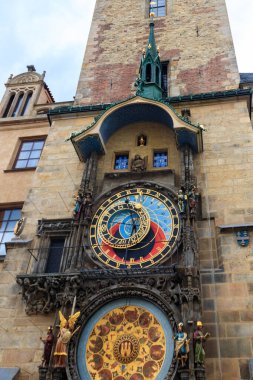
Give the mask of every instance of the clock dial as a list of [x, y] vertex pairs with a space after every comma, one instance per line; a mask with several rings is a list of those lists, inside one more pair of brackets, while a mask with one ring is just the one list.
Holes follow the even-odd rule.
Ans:
[[[124, 249], [135, 245], [139, 242], [142, 241], [149, 231], [150, 227], [150, 220], [148, 211], [140, 204], [126, 199], [125, 202], [118, 203], [115, 205], [114, 203], [105, 210], [101, 216], [98, 231], [102, 241], [109, 245], [111, 247]], [[115, 230], [114, 226], [118, 226], [118, 234], [115, 234]]]
[[180, 221], [177, 209], [174, 204], [169, 198], [153, 189], [141, 188], [140, 187], [122, 191], [115, 194], [106, 200], [99, 208], [95, 214], [91, 224], [90, 235], [90, 239], [91, 245], [100, 261], [113, 268], [143, 268], [148, 267], [157, 263], [166, 257], [173, 253], [180, 231]]

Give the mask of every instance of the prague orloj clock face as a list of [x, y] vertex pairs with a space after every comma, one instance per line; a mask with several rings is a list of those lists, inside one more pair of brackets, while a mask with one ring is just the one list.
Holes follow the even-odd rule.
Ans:
[[180, 230], [180, 221], [177, 209], [171, 200], [164, 195], [152, 189], [142, 188], [141, 187], [121, 191], [108, 198], [99, 208], [95, 214], [91, 224], [90, 233], [90, 241], [92, 247], [100, 261], [108, 266], [119, 269], [132, 268], [145, 268], [153, 265], [172, 254], [177, 243]]

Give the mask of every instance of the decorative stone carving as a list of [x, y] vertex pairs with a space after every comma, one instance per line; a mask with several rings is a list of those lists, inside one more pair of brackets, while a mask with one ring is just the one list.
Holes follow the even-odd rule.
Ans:
[[47, 231], [47, 232], [60, 231], [66, 231], [66, 232], [70, 231], [73, 223], [72, 219], [63, 219], [51, 220], [43, 219], [38, 221], [37, 235], [39, 236], [43, 233]]
[[136, 172], [142, 172], [146, 170], [147, 164], [147, 156], [146, 156], [143, 158], [141, 158], [141, 156], [137, 154], [136, 154], [134, 158], [132, 160], [131, 167], [131, 171]]
[[30, 72], [26, 72], [28, 73], [21, 74], [14, 77], [10, 79], [8, 83], [11, 84], [19, 84], [24, 83], [37, 82], [41, 80], [42, 79], [40, 75], [36, 73], [31, 74]]
[[75, 296], [77, 297], [77, 304], [80, 309], [85, 305], [94, 294], [103, 296], [102, 293], [110, 289], [113, 295], [113, 289], [121, 287], [125, 289], [127, 293], [134, 291], [138, 287], [149, 289], [159, 294], [163, 298], [165, 302], [179, 306], [181, 303], [190, 301], [193, 296], [199, 298], [199, 289], [195, 288], [189, 289], [182, 288], [181, 283], [181, 276], [170, 267], [165, 267], [146, 270], [88, 270], [78, 273], [53, 275], [47, 274], [25, 275], [19, 275], [16, 280], [22, 289], [22, 295], [26, 305], [27, 314], [48, 313], [58, 308], [67, 306], [72, 304]]

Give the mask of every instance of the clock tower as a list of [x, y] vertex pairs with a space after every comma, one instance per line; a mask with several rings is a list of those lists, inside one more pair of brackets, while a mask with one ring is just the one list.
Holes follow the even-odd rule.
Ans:
[[[240, 229], [251, 223], [247, 215], [248, 199], [252, 199], [251, 184], [242, 173], [241, 164], [251, 168], [253, 145], [252, 128], [249, 116], [251, 109], [251, 93], [249, 89], [239, 87], [239, 76], [226, 11], [225, 0], [193, 1], [166, 0], [148, 1], [97, 0], [86, 51], [74, 102], [48, 108], [48, 117], [51, 127], [33, 184], [23, 210], [27, 218], [24, 234], [36, 253], [29, 262], [28, 273], [17, 275], [28, 314], [46, 314], [57, 335], [56, 348], [46, 366], [39, 366], [40, 380], [50, 376], [55, 380], [190, 380], [231, 378], [228, 364], [224, 370], [223, 360], [233, 357], [233, 368], [241, 368], [240, 357], [251, 357], [251, 343], [240, 353], [236, 325], [223, 326], [227, 308], [234, 308], [223, 291], [233, 295], [232, 283], [225, 290], [216, 283], [232, 282], [235, 277], [232, 255], [240, 249], [234, 246], [233, 232], [235, 228], [244, 245], [247, 235]], [[71, 329], [71, 324], [62, 315], [75, 317], [76, 328]], [[207, 324], [212, 336], [203, 331], [203, 323]], [[60, 323], [51, 313], [59, 310]]]
[[[107, 105], [87, 106], [89, 111], [98, 107], [102, 110], [89, 125], [71, 134], [68, 140], [84, 165], [74, 209], [73, 223], [69, 237], [70, 245], [75, 247], [67, 259], [65, 269], [69, 274], [71, 289], [76, 289], [74, 294], [76, 305], [81, 311], [77, 336], [69, 344], [68, 369], [74, 378], [81, 380], [99, 378], [123, 380], [165, 379], [198, 379], [206, 377], [204, 367], [197, 368], [194, 362], [193, 342], [189, 345], [195, 323], [201, 316], [200, 283], [195, 234], [195, 222], [198, 212], [199, 195], [194, 174], [193, 156], [201, 154], [203, 147], [203, 127], [178, 113], [165, 99], [165, 90], [162, 86], [162, 65], [155, 37], [155, 23], [153, 11], [150, 16], [146, 21], [149, 25], [149, 32], [146, 36], [146, 47], [139, 57], [140, 65], [136, 67], [137, 76], [134, 85], [135, 93], [127, 98]], [[184, 328], [182, 346], [186, 352], [175, 351], [174, 339], [178, 339], [178, 325]], [[50, 117], [55, 121], [56, 111], [52, 110]], [[85, 106], [78, 105], [79, 110], [85, 110]], [[65, 369], [58, 368], [63, 377]]]

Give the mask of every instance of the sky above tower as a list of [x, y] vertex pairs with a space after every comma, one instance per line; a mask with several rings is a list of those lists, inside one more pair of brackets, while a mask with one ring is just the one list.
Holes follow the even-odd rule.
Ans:
[[[46, 81], [56, 101], [72, 100], [75, 94], [77, 85], [95, 3], [95, 0], [11, 0], [0, 2], [0, 37], [1, 49], [0, 72], [0, 97], [6, 91], [4, 86], [10, 74], [16, 75], [26, 71], [26, 65], [34, 64], [38, 73], [46, 72]], [[252, 15], [253, 11], [253, 0], [226, 0], [234, 42], [239, 70], [241, 72], [253, 72], [253, 52], [251, 48], [251, 40], [253, 33]]]

